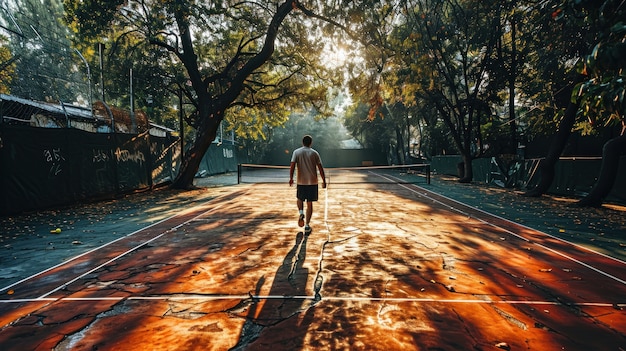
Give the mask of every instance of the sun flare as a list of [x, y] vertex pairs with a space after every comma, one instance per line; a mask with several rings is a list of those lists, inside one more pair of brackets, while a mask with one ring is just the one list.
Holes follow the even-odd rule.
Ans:
[[345, 48], [339, 47], [332, 47], [325, 51], [323, 57], [322, 55], [322, 60], [325, 65], [336, 68], [344, 66], [349, 60], [351, 55]]

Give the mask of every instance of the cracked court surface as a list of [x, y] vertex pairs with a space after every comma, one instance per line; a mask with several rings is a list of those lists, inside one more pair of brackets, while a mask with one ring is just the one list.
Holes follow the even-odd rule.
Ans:
[[4, 350], [371, 350], [487, 350], [491, 349], [528, 350], [626, 350], [626, 269], [626, 263], [545, 234], [465, 206], [412, 185], [392, 184], [331, 185], [315, 205], [312, 234], [306, 236], [296, 227], [295, 190], [282, 184], [262, 184], [232, 187], [220, 197], [180, 209], [180, 213], [110, 242], [12, 287], [0, 303], [0, 348]]

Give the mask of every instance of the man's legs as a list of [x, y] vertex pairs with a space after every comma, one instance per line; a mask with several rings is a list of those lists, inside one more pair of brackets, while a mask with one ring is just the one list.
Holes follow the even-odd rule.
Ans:
[[312, 216], [313, 210], [313, 202], [309, 200], [308, 202], [307, 200], [306, 217], [306, 222], [304, 228], [305, 235], [311, 233], [312, 230], [309, 224]]
[[313, 202], [311, 201], [307, 201], [306, 216], [306, 220], [305, 222], [307, 227], [309, 225], [313, 212]]
[[310, 233], [312, 230], [310, 226], [309, 225], [313, 212], [313, 203], [317, 201], [318, 199], [318, 186], [316, 185], [310, 189], [311, 191], [310, 195], [307, 202], [306, 216], [305, 233]]
[[[298, 224], [300, 227], [304, 226], [304, 220], [305, 218], [303, 210], [303, 200], [302, 200], [298, 198], [297, 201], [297, 206], [299, 211], [299, 215]], [[308, 224], [308, 219], [307, 222]], [[307, 211], [308, 213], [308, 210]]]
[[[299, 211], [299, 215], [298, 224], [300, 227], [304, 226], [307, 233], [311, 231], [309, 224], [313, 213], [313, 202], [317, 201], [318, 195], [317, 190], [318, 192], [317, 186], [302, 186], [298, 185], [297, 194], [297, 206]], [[304, 204], [305, 200], [307, 202], [306, 215], [304, 209]]]

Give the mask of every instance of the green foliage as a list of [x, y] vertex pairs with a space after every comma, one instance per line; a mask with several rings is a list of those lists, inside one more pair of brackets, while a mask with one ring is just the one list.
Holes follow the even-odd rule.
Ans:
[[313, 147], [319, 150], [336, 149], [341, 147], [341, 141], [350, 138], [345, 132], [341, 123], [338, 117], [323, 118], [315, 113], [295, 113], [288, 116], [284, 123], [272, 126], [266, 124], [262, 133], [265, 139], [261, 140], [253, 137], [241, 139], [242, 146], [247, 152], [249, 158], [248, 162], [267, 164], [283, 165], [288, 164], [293, 150], [301, 146], [302, 137], [307, 134], [312, 135], [314, 139], [314, 143]]
[[7, 38], [0, 35], [0, 94], [10, 94], [11, 84], [15, 73], [15, 60], [10, 48], [7, 44]]
[[[374, 59], [369, 61], [370, 75], [364, 73], [351, 82], [352, 91], [368, 92], [357, 101], [371, 105], [369, 120], [380, 117], [380, 107], [386, 104], [402, 103], [420, 122], [421, 138], [434, 143], [432, 136], [444, 135], [451, 136], [460, 152], [470, 150], [501, 153], [507, 144], [510, 152], [516, 146], [511, 140], [527, 140], [539, 135], [554, 133], [564, 110], [570, 100], [571, 82], [576, 74], [575, 62], [584, 62], [581, 71], [591, 78], [574, 89], [573, 98], [582, 100], [579, 129], [588, 131], [600, 125], [610, 125], [623, 121], [624, 79], [624, 25], [615, 19], [624, 18], [623, 2], [611, 0], [598, 2], [593, 0], [503, 1], [440, 0], [418, 0], [404, 3], [391, 31], [378, 46], [384, 49], [376, 52], [386, 67], [381, 70]], [[503, 104], [508, 100], [516, 105], [505, 116]], [[446, 143], [439, 143], [439, 152], [444, 152]], [[433, 146], [424, 144], [425, 150]]]
[[[135, 92], [139, 108], [151, 109], [151, 115], [162, 116], [165, 125], [171, 113], [167, 107], [172, 104], [172, 94], [183, 91], [186, 122], [195, 129], [201, 128], [203, 111], [210, 107], [226, 103], [228, 111], [224, 114], [228, 129], [235, 130], [239, 137], [266, 138], [264, 129], [284, 123], [289, 110], [304, 107], [304, 102], [327, 114], [326, 89], [324, 82], [337, 77], [316, 62], [324, 45], [309, 35], [316, 25], [296, 18], [283, 23], [281, 38], [276, 44], [274, 53], [264, 65], [250, 73], [243, 83], [244, 87], [232, 102], [225, 101], [231, 97], [226, 96], [241, 70], [262, 48], [269, 21], [279, 1], [271, 4], [239, 3], [227, 4], [220, 1], [198, 3], [185, 1], [145, 1], [140, 8], [136, 2], [64, 0], [68, 10], [65, 20], [78, 34], [77, 46], [93, 46], [96, 41], [106, 41], [104, 77], [107, 99], [125, 106], [128, 100], [128, 72], [132, 67], [135, 78]], [[184, 32], [187, 25], [191, 36], [186, 38]], [[90, 56], [91, 61], [95, 63], [96, 57]]]
[[382, 150], [386, 153], [389, 153], [393, 144], [397, 145], [395, 130], [397, 128], [396, 121], [386, 117], [385, 111], [381, 109], [375, 113], [375, 118], [370, 117], [371, 107], [362, 103], [356, 103], [347, 110], [344, 121], [344, 125], [350, 133], [363, 147], [373, 149]]
[[[624, 121], [624, 65], [626, 57], [624, 4], [619, 0], [480, 1], [476, 0], [363, 0], [344, 2], [295, 2], [271, 47], [272, 55], [241, 78], [244, 71], [266, 45], [269, 23], [284, 1], [249, 2], [148, 0], [144, 2], [65, 0], [65, 21], [77, 35], [74, 44], [88, 61], [96, 78], [99, 73], [97, 42], [105, 43], [103, 76], [106, 100], [125, 107], [129, 103], [128, 72], [133, 68], [135, 101], [158, 123], [176, 127], [178, 92], [183, 92], [185, 121], [199, 132], [211, 118], [226, 120], [225, 129], [248, 141], [257, 139], [269, 146], [298, 111], [314, 109], [322, 117], [333, 115], [329, 102], [329, 87], [348, 86], [355, 104], [344, 123], [365, 146], [380, 148], [397, 155], [407, 143], [407, 122], [428, 154], [450, 153], [452, 144], [457, 152], [476, 156], [533, 136], [553, 133], [564, 107], [573, 99], [582, 102], [577, 129], [587, 132]], [[340, 66], [328, 64], [328, 56], [334, 48], [350, 54], [352, 58]], [[588, 78], [572, 91], [571, 83], [578, 70]], [[225, 113], [213, 116], [208, 112], [223, 109]], [[507, 101], [516, 105], [509, 110]], [[16, 78], [22, 76], [16, 66]], [[43, 64], [33, 59], [34, 66]]]
[[64, 21], [70, 25], [71, 29], [75, 32], [79, 33], [83, 36], [83, 40], [93, 41], [98, 39], [102, 34], [107, 32], [110, 27], [110, 23], [113, 22], [120, 7], [127, 2], [124, 0], [63, 0], [65, 12]]
[[470, 150], [476, 150], [479, 155], [481, 148], [471, 145], [480, 139], [480, 125], [490, 114], [487, 104], [493, 97], [493, 90], [486, 78], [486, 70], [495, 49], [495, 39], [498, 35], [496, 17], [493, 13], [493, 3], [481, 1], [416, 1], [407, 3], [405, 20], [395, 33], [398, 50], [394, 60], [395, 67], [402, 67], [394, 72], [401, 73], [394, 81], [405, 81], [399, 94], [409, 104], [431, 105], [437, 111], [438, 117], [443, 120], [456, 145], [458, 152], [469, 155]]
[[608, 0], [600, 3], [579, 0], [565, 4], [571, 6], [584, 21], [594, 23], [598, 30], [598, 35], [592, 51], [581, 60], [578, 69], [581, 74], [585, 75], [586, 80], [579, 84], [572, 94], [572, 100], [578, 100], [581, 107], [578, 112], [577, 128], [586, 134], [594, 133], [599, 128], [625, 124], [626, 106], [624, 99], [626, 91], [626, 72], [626, 24], [624, 20], [626, 16], [626, 7], [622, 1]]

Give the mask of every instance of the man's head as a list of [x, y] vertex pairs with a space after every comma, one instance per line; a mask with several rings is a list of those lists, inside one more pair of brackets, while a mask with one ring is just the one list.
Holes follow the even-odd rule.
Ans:
[[310, 147], [312, 144], [312, 137], [309, 135], [305, 135], [302, 140], [302, 144], [307, 147]]

